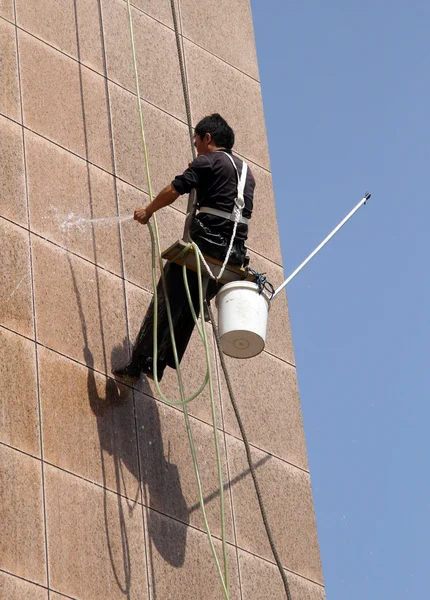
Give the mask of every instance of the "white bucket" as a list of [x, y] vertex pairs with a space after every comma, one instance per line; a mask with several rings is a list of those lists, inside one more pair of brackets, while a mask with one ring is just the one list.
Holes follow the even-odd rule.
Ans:
[[219, 333], [222, 349], [226, 355], [237, 358], [251, 358], [261, 353], [265, 346], [267, 318], [270, 307], [270, 297], [264, 290], [261, 294], [257, 284], [246, 281], [236, 281], [224, 285], [216, 296], [216, 305], [218, 309], [218, 323]]

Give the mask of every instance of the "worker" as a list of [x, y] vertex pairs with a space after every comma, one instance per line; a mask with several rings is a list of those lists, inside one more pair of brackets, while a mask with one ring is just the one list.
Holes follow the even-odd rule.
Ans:
[[[248, 221], [252, 213], [255, 182], [252, 172], [242, 160], [232, 154], [235, 137], [233, 130], [219, 114], [213, 114], [204, 118], [195, 126], [194, 144], [198, 154], [185, 171], [164, 188], [147, 206], [135, 208], [134, 219], [146, 225], [154, 212], [173, 203], [180, 195], [188, 193], [195, 188], [197, 195], [197, 212], [190, 224], [190, 236], [204, 254], [224, 261], [231, 240], [234, 224], [233, 212], [237, 203], [239, 184], [242, 178], [244, 204], [228, 262], [237, 266], [243, 265], [246, 255], [245, 243], [248, 233]], [[194, 322], [186, 294], [181, 266], [168, 262], [164, 269], [167, 295], [169, 299], [179, 362], [182, 358], [194, 328]], [[138, 383], [142, 372], [150, 378], [154, 379], [153, 334], [154, 305], [152, 300], [134, 345], [130, 362], [125, 367], [113, 370], [114, 377], [132, 384]], [[158, 338], [157, 377], [160, 381], [166, 366], [175, 367], [162, 283], [161, 278], [157, 285], [158, 301]], [[188, 269], [188, 280], [195, 313], [199, 315], [198, 275]], [[221, 286], [211, 278], [207, 287], [206, 298], [208, 302], [215, 296]]]

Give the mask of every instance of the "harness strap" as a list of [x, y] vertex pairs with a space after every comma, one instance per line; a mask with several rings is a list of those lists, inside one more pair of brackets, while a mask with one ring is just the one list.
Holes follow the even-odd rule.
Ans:
[[[203, 207], [199, 209], [199, 213], [205, 213], [210, 214], [234, 221], [235, 217], [233, 213], [231, 213], [217, 209], [209, 207]], [[242, 216], [241, 215], [238, 222], [240, 223], [247, 224], [249, 223], [249, 219]]]

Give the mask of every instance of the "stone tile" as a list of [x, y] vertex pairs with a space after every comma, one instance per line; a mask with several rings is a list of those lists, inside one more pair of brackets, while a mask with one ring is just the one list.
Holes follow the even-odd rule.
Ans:
[[113, 380], [40, 346], [39, 355], [39, 362], [44, 452], [45, 460], [51, 463], [120, 493], [132, 499], [139, 498], [139, 474], [132, 393], [131, 388], [116, 384]]
[[[141, 97], [171, 114], [185, 121], [186, 115], [175, 35], [173, 31], [157, 21], [138, 10], [132, 8], [133, 27]], [[103, 15], [108, 74], [109, 78], [134, 93], [135, 87], [127, 8], [125, 0], [111, 0], [104, 4]]]
[[236, 135], [235, 150], [243, 156], [265, 168], [270, 169], [267, 141], [260, 85], [259, 83], [195, 45], [185, 40], [185, 49], [193, 119], [193, 125], [207, 114], [218, 112], [227, 120], [234, 130]]
[[[238, 0], [233, 3], [229, 0], [210, 0], [203, 3], [196, 0], [181, 0], [181, 11], [184, 36], [254, 78], [258, 80], [258, 68], [251, 9], [251, 3], [247, 0]], [[229, 15], [220, 21], [220, 15]]]
[[33, 343], [18, 335], [0, 328], [0, 376], [2, 392], [2, 406], [0, 414], [0, 437], [2, 442], [8, 444], [35, 456], [40, 456], [39, 427], [39, 419], [37, 389], [35, 348]]
[[30, 258], [29, 247], [29, 240], [27, 231], [5, 220], [0, 218], [0, 254], [2, 258], [0, 265], [0, 324], [29, 337], [34, 336], [31, 288]]
[[[140, 395], [136, 398], [137, 410], [137, 418], [142, 469], [146, 496], [144, 502], [157, 511], [204, 530], [204, 523], [200, 507], [198, 492], [183, 412], [166, 406], [145, 395]], [[196, 451], [208, 522], [214, 535], [221, 537], [219, 486], [213, 428], [190, 417], [190, 425]], [[219, 431], [218, 436], [223, 474], [223, 482], [227, 539], [231, 542], [233, 538], [231, 516], [231, 509], [223, 434]]]
[[2, 83], [0, 90], [0, 113], [9, 117], [21, 123], [21, 112], [19, 86], [15, 26], [0, 18], [0, 46], [2, 49], [0, 64], [1, 69]]
[[27, 215], [23, 148], [21, 127], [12, 121], [0, 116], [0, 187], [2, 190], [2, 196], [1, 215], [22, 225], [27, 227]]
[[[293, 344], [287, 301], [285, 291], [282, 291], [271, 304], [268, 318], [265, 350], [294, 365], [295, 363]], [[271, 282], [275, 289], [284, 282], [285, 276], [282, 267], [251, 251], [250, 252], [250, 266], [259, 272], [266, 274], [269, 281]]]
[[117, 218], [117, 210], [115, 184], [113, 176], [66, 151], [38, 135], [26, 131], [26, 151], [28, 188], [32, 231], [122, 276], [119, 226], [114, 220], [92, 224], [86, 220], [94, 218]]
[[77, 57], [77, 41], [76, 20], [74, 2], [70, 0], [57, 0], [53, 3], [48, 0], [38, 0], [38, 2], [28, 2], [25, 0], [16, 0], [17, 25], [23, 29], [51, 45], [72, 56]]
[[14, 22], [14, 7], [13, 0], [0, 0], [0, 16], [12, 22]]
[[[264, 589], [264, 596], [265, 600], [281, 600], [285, 599], [285, 590], [281, 576], [276, 566], [243, 551], [239, 551], [239, 562], [240, 566], [243, 600], [261, 600], [261, 590]], [[292, 573], [287, 572], [287, 577], [288, 583], [292, 597], [296, 600], [326, 600], [325, 592], [322, 586], [307, 580]]]
[[51, 587], [57, 591], [79, 599], [90, 598], [94, 600], [118, 600], [126, 597], [132, 600], [143, 600], [148, 598], [147, 589], [144, 538], [141, 506], [67, 473], [53, 467], [47, 466], [45, 473], [48, 550]]
[[48, 590], [26, 581], [2, 572], [0, 572], [0, 597], [6, 600], [48, 600]]
[[279, 236], [275, 202], [272, 183], [272, 177], [270, 173], [257, 165], [249, 163], [256, 181], [254, 200], [253, 213], [249, 226], [249, 235], [247, 243], [250, 249], [264, 256], [275, 263], [282, 265], [282, 257]]
[[19, 42], [23, 96], [24, 121], [27, 127], [97, 165], [107, 170], [112, 170], [112, 154], [107, 103], [107, 92], [105, 80], [100, 76], [50, 47], [20, 31]]
[[104, 75], [104, 71], [100, 9], [98, 0], [59, 0], [53, 3], [48, 0], [40, 0], [36, 4], [25, 0], [17, 0], [17, 20], [20, 27], [47, 43], [83, 62]]
[[0, 487], [0, 520], [2, 524], [2, 534], [0, 540], [0, 562], [1, 568], [22, 577], [46, 586], [42, 485], [41, 462], [6, 446], [0, 445], [1, 482]]
[[[309, 474], [276, 458], [272, 457], [257, 468], [257, 476], [272, 533], [282, 562], [286, 568], [293, 571], [318, 583], [322, 583], [322, 575], [310, 480]], [[232, 487], [233, 505], [238, 547], [268, 559], [273, 559], [262, 521], [251, 476], [240, 478]], [[232, 479], [247, 471], [248, 467], [243, 443], [228, 436], [227, 447], [230, 475]], [[253, 450], [253, 463], [263, 460], [264, 453]]]
[[[188, 129], [185, 124], [147, 103], [143, 102], [142, 107], [152, 183], [153, 195], [157, 193], [179, 173], [183, 173], [192, 157]], [[123, 180], [148, 192], [145, 171], [136, 96], [114, 84], [110, 84], [110, 91], [113, 133], [116, 165], [116, 174]]]
[[[152, 17], [173, 28], [173, 20], [170, 0], [133, 0], [132, 3], [133, 5]], [[176, 4], [178, 8], [178, 0], [176, 0]], [[179, 10], [177, 7], [177, 11]], [[178, 18], [179, 20], [179, 13]]]
[[[264, 352], [254, 359], [242, 360], [225, 357], [229, 374], [242, 420], [250, 443], [278, 456], [304, 469], [308, 467], [301, 409], [295, 368]], [[225, 430], [237, 436], [241, 437], [226, 385], [222, 376], [222, 392]]]
[[[149, 509], [147, 519], [149, 546], [150, 585], [152, 597], [162, 599], [175, 598], [175, 600], [209, 598], [213, 600], [220, 600], [225, 598], [217, 572], [206, 534], [160, 514]], [[237, 561], [234, 547], [228, 546], [227, 551], [230, 585], [230, 600], [239, 600], [240, 596]], [[221, 567], [223, 563], [222, 556], [221, 543], [215, 538], [214, 542]]]
[[70, 357], [94, 367], [103, 372], [110, 372], [112, 356], [117, 360], [118, 348], [125, 352], [123, 345], [127, 337], [123, 283], [121, 279], [81, 259], [71, 255], [46, 241], [33, 237], [34, 257], [35, 298], [38, 332], [38, 338], [41, 343]]

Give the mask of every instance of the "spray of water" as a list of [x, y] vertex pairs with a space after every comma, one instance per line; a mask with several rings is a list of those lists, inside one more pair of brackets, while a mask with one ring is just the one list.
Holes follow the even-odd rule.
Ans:
[[133, 219], [133, 215], [129, 215], [120, 217], [90, 218], [86, 218], [75, 214], [72, 212], [67, 215], [67, 217], [60, 225], [60, 229], [65, 232], [69, 231], [74, 228], [78, 229], [78, 230], [83, 232], [92, 225], [95, 224], [103, 226], [109, 226]]

